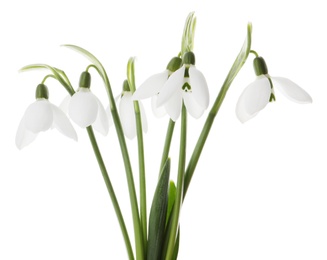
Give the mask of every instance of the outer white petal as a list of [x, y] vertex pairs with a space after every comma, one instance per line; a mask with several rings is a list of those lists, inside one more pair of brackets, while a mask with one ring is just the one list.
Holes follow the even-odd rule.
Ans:
[[182, 104], [182, 90], [178, 89], [165, 104], [164, 106], [166, 111], [172, 120], [175, 121], [179, 118], [181, 112]]
[[109, 124], [108, 115], [105, 110], [100, 100], [96, 97], [94, 98], [96, 99], [98, 106], [98, 113], [95, 121], [92, 125], [94, 128], [96, 130], [102, 134], [105, 135], [107, 135], [109, 130]]
[[194, 98], [200, 106], [202, 106], [205, 110], [209, 105], [209, 92], [208, 88], [207, 83], [203, 74], [198, 70], [197, 70], [195, 66], [190, 66], [189, 71], [189, 79], [193, 94], [194, 94]]
[[66, 114], [68, 114], [69, 107], [69, 103], [71, 99], [71, 96], [69, 95], [67, 95], [62, 101], [60, 105], [59, 106], [60, 109]]
[[158, 117], [162, 117], [167, 114], [165, 108], [164, 110], [164, 106], [157, 107], [157, 95], [154, 95], [151, 100], [151, 106], [154, 114]]
[[236, 114], [240, 121], [243, 123], [253, 117], [268, 104], [270, 98], [271, 92], [271, 87], [267, 78], [265, 77], [261, 77], [256, 79], [256, 80], [246, 87], [240, 97], [236, 106]]
[[185, 80], [184, 77], [185, 71], [185, 67], [183, 64], [183, 66], [173, 73], [168, 79], [162, 88], [159, 94], [158, 95], [157, 106], [159, 107], [163, 105], [166, 102], [175, 94], [177, 90], [181, 89], [183, 85]]
[[33, 133], [32, 132], [27, 130], [25, 126], [25, 122], [24, 121], [25, 119], [24, 116], [20, 122], [16, 135], [15, 140], [16, 145], [18, 149], [21, 149], [29, 144], [34, 141], [37, 136], [37, 134]]
[[95, 96], [88, 90], [81, 88], [81, 90], [75, 93], [72, 97], [69, 104], [69, 108], [68, 112], [71, 119], [78, 125], [83, 128], [87, 127], [94, 123], [96, 119], [98, 112], [98, 104]]
[[288, 98], [293, 101], [299, 103], [303, 104], [308, 103], [312, 103], [312, 99], [310, 95], [304, 90], [295, 83], [290, 80], [286, 78], [278, 77], [272, 77], [273, 82], [274, 86]]
[[53, 126], [59, 130], [60, 132], [68, 137], [74, 139], [76, 142], [77, 140], [77, 134], [68, 118], [62, 110], [56, 106], [52, 104], [51, 103], [51, 107], [53, 112]]
[[132, 139], [136, 136], [136, 125], [135, 120], [134, 107], [132, 98], [132, 94], [129, 92], [125, 92], [119, 103], [119, 112], [122, 125], [125, 134], [127, 138]]
[[194, 95], [194, 93], [190, 92], [183, 92], [182, 94], [185, 105], [187, 110], [190, 115], [197, 119], [198, 118], [200, 118], [205, 110], [205, 108], [199, 105], [199, 104], [195, 98]]
[[34, 133], [35, 134], [39, 133], [39, 132], [48, 130], [51, 126], [53, 122], [53, 114], [50, 103], [48, 100], [44, 99], [38, 99], [28, 107], [25, 113], [24, 117], [24, 121], [26, 129]]
[[138, 100], [148, 98], [153, 96], [159, 93], [161, 88], [163, 87], [166, 82], [168, 78], [168, 74], [169, 74], [168, 70], [165, 70], [165, 71], [154, 75], [150, 77], [134, 92], [133, 96], [133, 100]]

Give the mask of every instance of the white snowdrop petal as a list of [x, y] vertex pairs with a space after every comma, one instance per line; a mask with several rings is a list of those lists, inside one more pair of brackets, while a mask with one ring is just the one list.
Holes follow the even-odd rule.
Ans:
[[98, 106], [98, 113], [95, 122], [92, 124], [93, 128], [99, 132], [104, 135], [107, 135], [109, 130], [109, 124], [108, 115], [105, 110], [100, 100], [96, 97], [94, 98], [96, 99]]
[[26, 129], [36, 134], [42, 131], [46, 131], [47, 130], [51, 127], [53, 120], [53, 113], [49, 101], [45, 99], [40, 99], [38, 100], [37, 100], [28, 107], [25, 113], [24, 117], [25, 117], [24, 121]]
[[157, 107], [157, 95], [154, 95], [151, 99], [151, 104], [152, 110], [153, 112], [156, 117], [162, 117], [167, 114], [165, 110], [164, 106]]
[[172, 95], [170, 99], [166, 102], [164, 106], [167, 113], [173, 121], [176, 121], [179, 117], [181, 112], [182, 104], [182, 90], [178, 90]]
[[70, 95], [67, 95], [62, 101], [60, 105], [59, 106], [60, 109], [66, 114], [68, 114], [69, 106], [69, 104], [71, 97]]
[[37, 134], [31, 132], [26, 129], [24, 119], [25, 119], [23, 116], [23, 118], [20, 122], [16, 135], [15, 140], [16, 145], [18, 149], [22, 149], [23, 148], [29, 144], [34, 141], [37, 136]]
[[244, 102], [246, 101], [243, 99], [239, 99], [236, 109], [236, 114], [239, 120], [243, 123], [244, 123], [252, 118], [258, 114], [256, 113], [251, 114], [247, 113], [245, 109], [243, 109], [244, 107], [243, 101]]
[[189, 79], [192, 91], [193, 95], [194, 93], [194, 98], [200, 106], [202, 106], [205, 110], [209, 105], [209, 92], [208, 88], [207, 83], [203, 74], [198, 70], [197, 70], [195, 66], [190, 66], [189, 71]]
[[77, 91], [72, 97], [69, 104], [69, 108], [68, 112], [71, 119], [78, 125], [83, 128], [87, 127], [94, 123], [96, 119], [98, 112], [98, 105], [95, 96], [89, 91]]
[[183, 85], [185, 80], [184, 77], [185, 70], [185, 66], [183, 64], [183, 66], [173, 73], [168, 79], [160, 91], [158, 95], [157, 106], [159, 107], [169, 100], [175, 93], [177, 90], [181, 89]]
[[136, 127], [135, 120], [134, 107], [132, 98], [132, 94], [129, 92], [125, 92], [119, 103], [119, 112], [122, 125], [125, 135], [127, 138], [132, 139], [136, 136]]
[[51, 103], [51, 107], [53, 111], [53, 118], [54, 116], [53, 122], [53, 126], [57, 129], [63, 134], [70, 138], [75, 139], [73, 140], [77, 141], [77, 134], [68, 118], [62, 110], [56, 106], [52, 104]]
[[295, 83], [292, 81], [286, 78], [280, 77], [272, 77], [273, 83], [276, 88], [289, 99], [295, 102], [303, 104], [308, 103], [312, 103], [312, 99], [310, 95], [304, 90]]
[[148, 98], [153, 96], [159, 93], [160, 90], [168, 79], [168, 70], [165, 70], [165, 71], [154, 75], [150, 77], [142, 84], [137, 89], [134, 93], [133, 96], [133, 100], [138, 100]]
[[271, 94], [271, 87], [269, 81], [266, 77], [261, 77], [263, 78], [258, 78], [253, 82], [245, 88], [238, 101], [236, 107], [236, 114], [240, 121], [244, 122], [248, 120], [254, 116], [268, 104]]
[[188, 113], [193, 117], [197, 119], [201, 117], [205, 110], [205, 108], [199, 105], [199, 103], [195, 99], [193, 93], [189, 92], [183, 92], [182, 94], [184, 102], [186, 108]]

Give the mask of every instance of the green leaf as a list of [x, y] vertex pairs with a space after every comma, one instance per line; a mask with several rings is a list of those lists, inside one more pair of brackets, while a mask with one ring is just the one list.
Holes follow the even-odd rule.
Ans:
[[176, 240], [175, 242], [174, 251], [172, 258], [172, 260], [177, 260], [179, 250], [180, 234], [180, 227], [179, 227]]
[[92, 54], [88, 51], [78, 46], [74, 45], [67, 44], [61, 46], [66, 47], [74, 50], [84, 55], [85, 56], [96, 66], [97, 70], [102, 78], [107, 85], [107, 83], [109, 84], [105, 69], [104, 68], [98, 59]]
[[153, 199], [150, 213], [149, 222], [148, 240], [147, 249], [147, 259], [149, 260], [160, 259], [161, 254], [164, 240], [166, 219], [168, 202], [168, 189], [170, 170], [170, 159], [168, 158], [162, 170], [156, 189]]
[[229, 72], [225, 81], [225, 84], [229, 86], [240, 70], [245, 62], [250, 52], [251, 44], [251, 43], [252, 24], [248, 23], [247, 30], [247, 36], [241, 49]]
[[135, 77], [134, 73], [135, 69], [134, 67], [135, 59], [134, 57], [131, 57], [128, 62], [127, 69], [127, 77], [130, 89], [131, 92], [134, 93], [136, 89], [135, 81]]
[[174, 182], [172, 181], [170, 181], [169, 189], [168, 194], [168, 205], [167, 209], [166, 224], [166, 226], [170, 217], [173, 206], [175, 201], [176, 191], [176, 187]]
[[55, 78], [62, 84], [69, 93], [71, 95], [75, 93], [74, 89], [72, 88], [71, 84], [68, 79], [64, 71], [58, 69], [54, 67], [50, 66], [46, 64], [33, 64], [25, 66], [19, 70], [22, 72], [24, 72], [30, 70], [41, 69], [45, 69], [50, 70], [54, 77]]

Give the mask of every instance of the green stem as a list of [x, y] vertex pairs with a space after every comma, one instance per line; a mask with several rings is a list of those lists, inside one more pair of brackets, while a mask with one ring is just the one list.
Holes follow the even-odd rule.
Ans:
[[[215, 118], [218, 112], [225, 97], [230, 86], [240, 70], [246, 61], [248, 56], [250, 52], [251, 45], [251, 41], [252, 25], [249, 23], [247, 27], [247, 35], [244, 43], [225, 80], [215, 101], [211, 110], [210, 111], [203, 128], [192, 155], [185, 173], [184, 184], [184, 188], [183, 199], [185, 199], [186, 194], [193, 175], [198, 161], [205, 143], [210, 131]], [[256, 54], [253, 50], [252, 53]]]
[[198, 161], [205, 143], [210, 131], [215, 118], [218, 112], [225, 97], [230, 86], [230, 84], [227, 79], [226, 79], [216, 99], [203, 127], [202, 131], [196, 145], [192, 155], [185, 173], [183, 200], [185, 198], [186, 194]]
[[115, 123], [116, 131], [120, 145], [125, 168], [126, 175], [129, 192], [130, 198], [131, 207], [133, 219], [134, 232], [136, 249], [136, 259], [140, 260], [144, 260], [144, 255], [143, 234], [140, 221], [136, 194], [134, 180], [128, 151], [124, 135], [118, 113], [117, 114], [117, 109], [114, 103], [111, 103], [111, 111], [114, 123]]
[[[143, 240], [144, 252], [146, 252], [147, 238], [147, 214], [146, 191], [146, 180], [145, 169], [144, 146], [143, 135], [142, 124], [142, 120], [141, 116], [139, 102], [134, 100], [134, 107], [136, 123], [136, 128], [138, 144], [139, 168], [139, 174], [140, 196], [140, 215], [141, 227], [143, 234]], [[135, 83], [135, 79], [134, 58], [130, 58], [128, 62], [127, 69], [127, 76], [130, 89], [131, 92], [134, 93], [136, 89]]]
[[[142, 121], [139, 102], [134, 100], [134, 107], [136, 127], [137, 141], [138, 146], [139, 164], [139, 170], [140, 192], [140, 211], [141, 227], [143, 234], [143, 242], [144, 252], [146, 252], [147, 238], [147, 220], [146, 197], [146, 185], [145, 170], [144, 147], [143, 134], [142, 125]], [[127, 65], [127, 79], [129, 87], [131, 92], [134, 93], [136, 89], [135, 80], [135, 68], [134, 64], [135, 58], [129, 58]]]
[[159, 176], [160, 176], [161, 171], [167, 160], [168, 159], [171, 142], [174, 130], [175, 123], [174, 121], [170, 119], [167, 130], [165, 142], [163, 151], [162, 156], [160, 167]]
[[186, 152], [186, 146], [187, 124], [187, 114], [186, 109], [184, 103], [182, 107], [181, 126], [180, 148], [179, 157], [179, 164], [178, 169], [177, 184], [175, 201], [173, 210], [172, 214], [172, 223], [170, 235], [168, 243], [167, 253], [165, 259], [168, 260], [172, 259], [174, 252], [175, 244], [179, 222], [179, 218], [181, 207], [183, 195], [184, 177], [185, 170]]
[[116, 214], [124, 239], [128, 255], [130, 260], [134, 260], [134, 256], [130, 241], [128, 234], [122, 214], [112, 185], [109, 177], [103, 160], [99, 149], [97, 143], [93, 130], [91, 126], [89, 126], [88, 128], [87, 126], [87, 131], [97, 160], [104, 180], [109, 194]]
[[250, 50], [249, 53], [251, 53], [255, 55], [257, 57], [259, 57], [258, 53], [256, 51], [252, 50]]
[[[139, 171], [140, 193], [140, 212], [141, 226], [143, 233], [143, 243], [145, 247], [146, 247], [147, 239], [147, 213], [146, 192], [146, 181], [145, 168], [144, 147], [143, 135], [142, 126], [141, 115], [139, 107], [138, 101], [134, 101], [134, 105], [136, 121], [137, 136], [138, 144], [139, 166]], [[146, 248], [145, 249], [144, 247], [145, 251], [146, 253]]]
[[108, 95], [110, 108], [120, 146], [124, 164], [127, 182], [129, 193], [131, 208], [133, 220], [135, 242], [136, 252], [136, 260], [143, 260], [145, 255], [144, 247], [143, 234], [141, 226], [139, 214], [138, 205], [133, 174], [128, 151], [124, 134], [112, 91], [110, 83], [106, 72], [104, 68], [97, 58], [87, 51], [79, 47], [75, 46], [69, 46], [76, 49], [90, 57], [98, 69], [100, 75], [104, 81], [106, 90]]

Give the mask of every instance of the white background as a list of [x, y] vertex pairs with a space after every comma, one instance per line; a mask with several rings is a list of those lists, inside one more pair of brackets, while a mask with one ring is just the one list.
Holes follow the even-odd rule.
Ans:
[[[254, 78], [251, 55], [230, 89], [214, 124], [196, 171], [182, 210], [180, 259], [265, 260], [313, 259], [318, 260], [327, 259], [327, 175], [326, 157], [327, 137], [326, 34], [327, 15], [322, 1], [254, 1], [180, 1], [126, 1], [35, 1], [12, 0], [0, 2], [0, 75], [1, 79], [0, 112], [1, 123], [0, 150], [0, 260], [127, 259], [123, 241], [113, 209], [85, 131], [74, 125], [80, 139], [77, 143], [66, 138], [55, 130], [41, 133], [32, 144], [20, 151], [15, 146], [14, 142], [17, 126], [27, 106], [34, 101], [35, 88], [46, 75], [46, 71], [18, 73], [20, 67], [34, 63], [46, 63], [64, 70], [76, 87], [79, 75], [89, 64], [85, 57], [59, 46], [66, 43], [80, 45], [96, 55], [106, 68], [115, 96], [120, 92], [122, 83], [126, 76], [126, 65], [129, 58], [136, 55], [136, 79], [138, 86], [149, 76], [163, 70], [170, 58], [178, 53], [185, 19], [190, 11], [195, 11], [198, 20], [195, 37], [195, 51], [198, 69], [205, 74], [210, 90], [212, 104], [245, 38], [247, 22], [253, 23], [253, 49], [265, 58], [271, 75], [287, 77], [300, 85], [309, 92], [314, 101], [312, 105], [300, 105], [293, 103], [276, 92], [277, 102], [270, 104], [251, 121], [241, 125], [235, 115], [235, 105], [241, 92]], [[96, 135], [104, 157], [133, 241], [132, 227], [126, 180], [115, 132], [113, 127], [106, 137]], [[149, 100], [145, 100], [150, 130], [145, 136], [149, 207], [154, 189], [168, 118], [157, 119], [152, 114]], [[205, 118], [195, 120], [189, 117], [188, 158], [191, 153]], [[50, 79], [46, 82], [50, 91], [50, 101], [58, 105], [67, 93], [55, 80]], [[93, 72], [92, 89], [107, 106], [105, 90], [98, 76]], [[172, 154], [172, 179], [176, 178], [179, 126], [177, 122]], [[137, 185], [137, 167], [136, 140], [128, 141]]]

